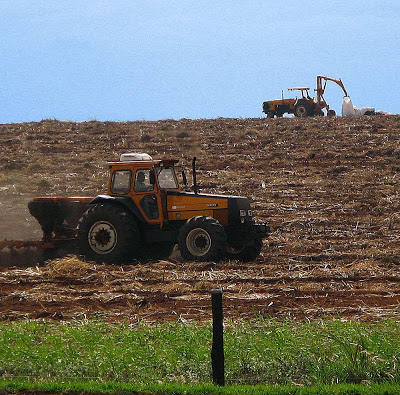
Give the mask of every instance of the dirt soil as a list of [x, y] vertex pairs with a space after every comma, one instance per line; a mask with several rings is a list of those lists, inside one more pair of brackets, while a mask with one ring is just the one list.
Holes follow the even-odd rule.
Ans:
[[273, 233], [264, 242], [262, 253], [256, 261], [244, 264], [236, 261], [213, 263], [183, 262], [176, 250], [169, 260], [120, 266], [96, 265], [71, 256], [41, 264], [38, 250], [0, 251], [0, 320], [12, 320], [24, 318], [58, 320], [70, 320], [98, 317], [112, 321], [211, 320], [210, 290], [220, 286], [224, 291], [224, 315], [233, 319], [263, 317], [314, 319], [324, 316], [371, 320], [398, 316], [400, 296], [400, 189], [400, 116], [365, 116], [352, 118], [266, 119], [227, 119], [113, 123], [96, 121], [77, 123], [47, 120], [37, 123], [0, 125], [0, 239], [41, 239], [40, 228], [30, 216], [26, 206], [31, 197], [40, 195], [93, 196], [104, 192], [108, 177], [107, 160], [116, 160], [123, 152], [147, 152], [155, 158], [177, 157], [189, 167], [192, 156], [197, 156], [199, 165], [198, 179], [203, 192], [243, 195], [251, 198], [257, 221], [270, 223]]

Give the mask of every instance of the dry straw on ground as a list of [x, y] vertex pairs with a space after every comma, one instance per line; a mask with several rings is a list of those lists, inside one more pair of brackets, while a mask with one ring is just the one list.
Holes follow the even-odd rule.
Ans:
[[[0, 125], [0, 143], [3, 148], [0, 164], [0, 235], [4, 238], [40, 238], [40, 230], [27, 211], [26, 203], [35, 194], [94, 196], [104, 191], [108, 179], [106, 161], [117, 159], [121, 153], [129, 151], [147, 152], [156, 158], [177, 157], [189, 167], [192, 155], [198, 156], [199, 170], [198, 179], [203, 191], [248, 196], [252, 201], [257, 220], [269, 222], [274, 232], [264, 243], [262, 254], [256, 262], [244, 264], [238, 262], [212, 263], [183, 263], [175, 252], [172, 260], [119, 267], [85, 263], [74, 257], [66, 257], [35, 269], [36, 262], [28, 262], [32, 267], [11, 268], [8, 261], [0, 264], [0, 312], [3, 319], [13, 319], [26, 316], [34, 318], [46, 311], [49, 317], [72, 319], [82, 315], [131, 320], [190, 319], [209, 319], [209, 289], [223, 287], [227, 317], [253, 317], [257, 315], [284, 317], [313, 318], [325, 315], [346, 318], [376, 319], [382, 317], [397, 317], [400, 252], [400, 201], [399, 190], [400, 168], [400, 115], [351, 118], [265, 119], [167, 120], [155, 122], [129, 122], [125, 123], [99, 122], [76, 123], [52, 121], [14, 125]], [[44, 181], [48, 181], [48, 188], [43, 190]], [[77, 154], [71, 156], [71, 146]]]

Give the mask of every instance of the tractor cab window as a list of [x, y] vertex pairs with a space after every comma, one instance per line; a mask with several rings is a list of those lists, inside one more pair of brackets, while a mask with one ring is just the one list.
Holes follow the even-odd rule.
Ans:
[[130, 170], [118, 170], [113, 172], [111, 187], [111, 192], [115, 194], [128, 194], [130, 190], [131, 185], [131, 181], [132, 175]]
[[158, 169], [157, 167], [157, 172], [159, 187], [162, 189], [177, 189], [178, 187], [178, 183], [176, 177], [175, 170], [171, 167], [159, 167]]
[[144, 192], [153, 191], [154, 187], [153, 181], [154, 177], [154, 174], [152, 178], [151, 176], [152, 170], [148, 169], [142, 169], [136, 171], [134, 189], [135, 192]]

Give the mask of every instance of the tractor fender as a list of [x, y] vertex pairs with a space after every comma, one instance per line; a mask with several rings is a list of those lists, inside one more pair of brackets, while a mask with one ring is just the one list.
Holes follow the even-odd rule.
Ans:
[[136, 205], [131, 198], [127, 197], [117, 197], [106, 195], [99, 195], [89, 202], [91, 204], [115, 204], [123, 207], [136, 218], [139, 222], [144, 223], [146, 222]]

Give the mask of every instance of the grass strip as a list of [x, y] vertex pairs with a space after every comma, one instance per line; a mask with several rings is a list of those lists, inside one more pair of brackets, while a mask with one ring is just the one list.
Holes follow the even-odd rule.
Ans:
[[[143, 325], [113, 324], [95, 321], [64, 324], [32, 321], [22, 321], [0, 324], [0, 378], [7, 380], [43, 382], [114, 382], [146, 387], [150, 382], [159, 385], [208, 385], [212, 382], [210, 355], [212, 329], [210, 325], [187, 325], [179, 323], [167, 323], [150, 326]], [[225, 327], [225, 352], [226, 382], [230, 385], [257, 385], [261, 384], [309, 386], [344, 384], [400, 384], [400, 323], [388, 320], [372, 324], [329, 320], [310, 323], [301, 323], [294, 321], [280, 322], [272, 320], [261, 320], [254, 322], [226, 322]]]
[[241, 385], [236, 385], [221, 387], [214, 386], [210, 384], [185, 385], [169, 384], [158, 384], [141, 386], [123, 383], [109, 382], [102, 383], [98, 382], [79, 382], [59, 383], [53, 382], [45, 383], [41, 382], [17, 381], [5, 380], [7, 381], [0, 381], [0, 391], [4, 391], [8, 393], [44, 393], [95, 394], [116, 394], [120, 395], [127, 394], [131, 395], [135, 394], [192, 395], [219, 394], [224, 395], [244, 395], [248, 394], [257, 395], [343, 395], [347, 394], [356, 395], [388, 395], [400, 393], [400, 386], [391, 384], [383, 384], [379, 385], [375, 384], [368, 386], [351, 384], [308, 386], [307, 387], [291, 386], [255, 385], [257, 386]]

